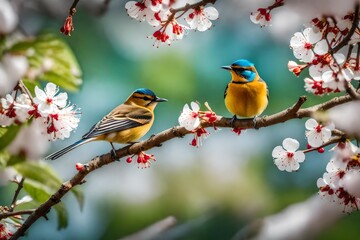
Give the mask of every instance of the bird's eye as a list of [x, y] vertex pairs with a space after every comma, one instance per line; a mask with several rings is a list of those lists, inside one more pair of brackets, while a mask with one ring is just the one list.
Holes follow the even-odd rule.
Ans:
[[242, 75], [242, 73], [246, 70], [242, 68], [237, 68], [239, 69], [234, 69], [234, 71], [235, 71], [237, 75]]
[[152, 100], [148, 97], [147, 96], [143, 97], [144, 100], [147, 101]]

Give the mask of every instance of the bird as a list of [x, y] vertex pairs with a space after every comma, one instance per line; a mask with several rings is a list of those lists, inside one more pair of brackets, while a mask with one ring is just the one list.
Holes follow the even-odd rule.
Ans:
[[111, 145], [112, 149], [111, 154], [113, 158], [117, 158], [113, 143], [132, 143], [145, 135], [150, 129], [154, 121], [154, 110], [158, 102], [166, 102], [168, 99], [157, 97], [153, 91], [145, 88], [139, 88], [134, 91], [127, 99], [126, 101], [115, 108], [91, 128], [87, 133], [83, 135], [81, 139], [63, 149], [51, 154], [44, 159], [49, 160], [54, 160], [74, 149], [88, 142], [101, 140], [108, 141]]
[[226, 107], [230, 113], [234, 114], [231, 121], [232, 127], [234, 122], [237, 118], [237, 116], [245, 118], [252, 118], [254, 119], [262, 113], [266, 108], [268, 104], [269, 96], [267, 85], [264, 80], [261, 79], [253, 63], [248, 60], [244, 59], [237, 60], [229, 66], [222, 66], [223, 69], [230, 71], [231, 77], [231, 81], [227, 85], [224, 94], [224, 99]]

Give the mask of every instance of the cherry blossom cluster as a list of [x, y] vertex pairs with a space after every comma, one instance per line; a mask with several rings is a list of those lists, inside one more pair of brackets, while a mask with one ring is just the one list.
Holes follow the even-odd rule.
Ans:
[[[205, 6], [196, 4], [192, 5], [188, 5], [185, 7], [177, 10], [172, 8], [175, 1], [167, 0], [142, 0], [140, 1], [130, 1], [126, 3], [125, 7], [129, 16], [134, 19], [141, 21], [145, 21], [156, 29], [154, 33], [150, 36], [148, 38], [156, 40], [153, 45], [157, 47], [161, 44], [166, 44], [170, 45], [173, 41], [182, 39], [188, 30], [207, 31], [212, 25], [211, 20], [215, 20], [218, 19], [219, 14], [216, 8], [212, 7], [205, 7]], [[179, 21], [182, 16], [186, 16], [182, 19], [186, 22], [181, 24]]]
[[[143, 168], [148, 168], [150, 167], [152, 163], [151, 161], [155, 162], [156, 160], [156, 159], [153, 154], [148, 154], [142, 151], [140, 153], [136, 154], [137, 155], [137, 159], [136, 163], [138, 164], [138, 168], [145, 169]], [[127, 163], [131, 163], [133, 162], [133, 158], [135, 155], [132, 156], [129, 156], [126, 160]]]
[[[300, 167], [299, 163], [303, 162], [305, 159], [305, 155], [303, 151], [298, 151], [300, 144], [296, 139], [287, 138], [283, 141], [282, 146], [277, 146], [273, 149], [272, 154], [274, 161], [275, 165], [282, 171], [286, 170], [287, 172], [297, 171]], [[308, 141], [307, 148], [311, 150], [316, 150], [320, 153], [324, 152], [322, 145], [326, 144], [330, 139], [332, 135], [332, 131], [334, 128], [334, 124], [330, 123], [326, 125], [323, 125], [319, 123], [314, 119], [311, 118], [306, 121], [305, 126], [306, 130], [305, 135]]]
[[[354, 210], [359, 210], [360, 196], [360, 188], [358, 184], [360, 180], [360, 149], [354, 145], [348, 140], [344, 140], [337, 143], [335, 147], [331, 149], [333, 156], [328, 163], [323, 177], [318, 179], [317, 184], [320, 196], [342, 207], [343, 212], [350, 212]], [[276, 146], [273, 150], [272, 154], [275, 164], [279, 170], [291, 172], [299, 170], [299, 164], [305, 160], [305, 151], [299, 150], [299, 142], [291, 138], [286, 138], [283, 142], [282, 146]], [[331, 122], [325, 125], [320, 124], [314, 119], [309, 118], [305, 124], [306, 129], [305, 134], [308, 141], [308, 151], [316, 150], [320, 153], [325, 152], [322, 146], [326, 145], [330, 142], [335, 125]]]
[[343, 211], [348, 213], [354, 210], [359, 210], [360, 198], [360, 188], [358, 184], [360, 180], [360, 149], [354, 145], [349, 141], [345, 141], [343, 142], [339, 142], [332, 150], [334, 153], [332, 158], [327, 165], [326, 171], [323, 175], [323, 177], [318, 179], [317, 184], [320, 196], [337, 205], [341, 206]]
[[[309, 27], [305, 28], [302, 32], [296, 32], [290, 41], [290, 47], [292, 48], [294, 55], [301, 63], [299, 64], [293, 61], [289, 61], [288, 66], [289, 71], [293, 72], [297, 77], [304, 69], [308, 68], [310, 77], [304, 78], [305, 86], [305, 90], [316, 95], [321, 95], [336, 92], [344, 91], [350, 84], [351, 80], [360, 80], [359, 53], [359, 47], [353, 53], [353, 44], [360, 41], [360, 36], [358, 31], [350, 32], [353, 24], [358, 25], [358, 19], [354, 19], [355, 17], [354, 13], [350, 13], [342, 17], [332, 17], [314, 18], [311, 22]], [[350, 43], [347, 56], [339, 52], [347, 43], [350, 36]]]
[[0, 240], [5, 240], [10, 239], [13, 235], [13, 234], [9, 228], [8, 224], [7, 224], [4, 222], [0, 221]]
[[[185, 129], [194, 133], [194, 137], [190, 144], [197, 147], [202, 145], [202, 141], [208, 137], [210, 133], [206, 129], [201, 126], [201, 120], [209, 123], [213, 123], [217, 120], [217, 116], [213, 110], [210, 107], [206, 101], [205, 105], [208, 111], [200, 111], [200, 104], [197, 102], [190, 102], [190, 108], [188, 104], [185, 104], [181, 113], [178, 119], [180, 126], [185, 128]], [[213, 129], [218, 130], [215, 125]]]
[[12, 94], [7, 94], [5, 98], [1, 98], [0, 113], [0, 125], [7, 126], [14, 124], [21, 124], [31, 119], [40, 123], [42, 127], [42, 133], [48, 135], [49, 140], [53, 140], [68, 138], [73, 130], [77, 128], [79, 121], [79, 113], [77, 108], [73, 105], [69, 104], [66, 93], [58, 93], [59, 91], [58, 87], [52, 83], [48, 83], [45, 88], [45, 91], [36, 86], [35, 91], [36, 97], [33, 98], [25, 93], [18, 94], [18, 90], [13, 91]]
[[253, 12], [251, 12], [250, 17], [250, 19], [253, 23], [258, 24], [262, 27], [265, 27], [270, 25], [271, 17], [271, 12], [273, 9], [281, 6], [284, 5], [284, 0], [275, 0], [275, 2], [271, 5], [265, 8], [258, 8], [257, 11]]

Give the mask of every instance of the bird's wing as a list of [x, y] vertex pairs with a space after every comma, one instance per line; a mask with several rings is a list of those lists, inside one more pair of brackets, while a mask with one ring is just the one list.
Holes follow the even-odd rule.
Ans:
[[150, 122], [153, 116], [151, 112], [145, 108], [141, 108], [130, 105], [125, 105], [123, 104], [116, 108], [90, 129], [90, 131], [83, 136], [84, 139], [91, 138], [99, 136], [132, 128], [139, 126], [144, 125]]
[[227, 84], [224, 92], [224, 100], [225, 98], [226, 97], [229, 84]]

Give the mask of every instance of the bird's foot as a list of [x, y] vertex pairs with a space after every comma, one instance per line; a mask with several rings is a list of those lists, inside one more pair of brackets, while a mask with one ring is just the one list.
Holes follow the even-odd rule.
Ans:
[[111, 158], [115, 161], [120, 161], [119, 157], [117, 156], [116, 151], [117, 150], [113, 149], [111, 151]]
[[115, 161], [120, 161], [120, 159], [117, 155], [116, 153], [116, 149], [114, 148], [113, 143], [110, 142], [112, 148], [111, 153], [111, 158]]
[[253, 123], [253, 128], [257, 130], [260, 128], [257, 126], [258, 121], [262, 118], [256, 116], [252, 119]]
[[231, 118], [230, 122], [231, 126], [231, 128], [234, 128], [234, 123], [237, 119], [236, 115], [235, 115]]

